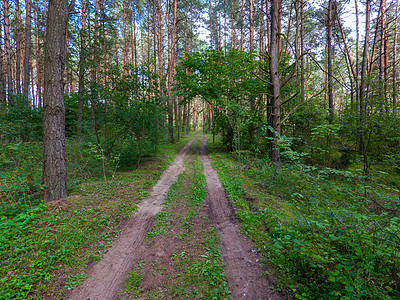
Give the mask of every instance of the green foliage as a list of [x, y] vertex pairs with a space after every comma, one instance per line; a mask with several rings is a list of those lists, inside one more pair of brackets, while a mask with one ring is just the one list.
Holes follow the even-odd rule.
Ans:
[[24, 206], [28, 204], [33, 200], [39, 196], [41, 189], [41, 181], [42, 167], [40, 158], [42, 154], [41, 143], [37, 142], [20, 142], [16, 143], [10, 142], [0, 142], [0, 211], [6, 210], [11, 213], [18, 209], [18, 205]]
[[265, 117], [266, 106], [262, 95], [266, 89], [262, 81], [253, 74], [258, 71], [259, 63], [254, 54], [232, 49], [225, 55], [222, 49], [218, 50], [208, 50], [188, 54], [178, 67], [176, 77], [178, 94], [184, 97], [186, 102], [199, 95], [209, 105], [214, 115], [213, 133], [222, 132], [225, 144], [232, 150], [248, 149], [256, 144], [259, 131], [259, 125]]
[[87, 275], [83, 274], [78, 274], [70, 277], [66, 284], [64, 288], [68, 290], [70, 290], [80, 285], [81, 282], [88, 277]]
[[[75, 188], [75, 193], [79, 195], [64, 199], [63, 203], [46, 205], [34, 202], [29, 202], [24, 205], [18, 204], [13, 211], [3, 205], [0, 214], [0, 299], [48, 298], [53, 299], [63, 298], [65, 291], [79, 284], [84, 278], [83, 274], [88, 263], [99, 260], [102, 255], [112, 244], [112, 237], [118, 236], [118, 229], [122, 221], [131, 215], [137, 208], [137, 203], [148, 191], [167, 167], [185, 140], [173, 145], [163, 146], [164, 154], [154, 157], [154, 161], [134, 171], [123, 173], [116, 173], [111, 182], [105, 182], [101, 180], [87, 181]], [[77, 152], [82, 153], [82, 161], [88, 159], [81, 147]], [[77, 173], [84, 175], [88, 170], [81, 168]], [[60, 276], [60, 271], [69, 277]], [[87, 168], [91, 167], [92, 162], [88, 162]]]
[[21, 141], [41, 140], [42, 132], [42, 123], [41, 108], [34, 108], [23, 95], [16, 95], [12, 97], [12, 105], [0, 105], [0, 141], [16, 142]]
[[349, 105], [341, 117], [341, 121], [343, 125], [341, 132], [348, 142], [354, 145], [359, 144], [361, 135], [364, 132], [367, 153], [370, 157], [371, 160], [380, 161], [387, 155], [395, 155], [399, 153], [400, 141], [400, 120], [398, 116], [398, 113], [388, 109], [383, 110], [382, 106], [373, 107], [369, 110], [369, 114], [365, 117], [365, 121], [361, 123], [358, 110], [350, 106]]
[[269, 164], [255, 161], [241, 172], [236, 172], [235, 159], [229, 159], [221, 155], [213, 155], [214, 165], [219, 171], [219, 176], [231, 200], [237, 208], [237, 213], [242, 222], [242, 228], [256, 242], [266, 261], [273, 266], [280, 279], [282, 286], [288, 287], [297, 299], [354, 299], [359, 298], [380, 299], [397, 298], [400, 284], [399, 254], [400, 228], [398, 213], [400, 206], [398, 195], [398, 187], [387, 186], [381, 182], [379, 172], [372, 178], [367, 178], [354, 172], [324, 168], [320, 169], [300, 164], [285, 165], [278, 169]]
[[130, 273], [129, 271], [128, 278], [124, 281], [125, 291], [129, 293], [133, 296], [135, 297], [139, 296], [140, 290], [140, 285], [142, 277], [142, 276], [138, 271], [134, 270], [133, 269]]
[[341, 134], [341, 130], [343, 126], [339, 124], [322, 124], [311, 129], [311, 139], [307, 146], [309, 150], [310, 154], [310, 162], [320, 165], [328, 167], [340, 167], [342, 166], [340, 162], [342, 156], [338, 148], [342, 139]]
[[100, 96], [105, 102], [98, 102], [96, 107], [101, 143], [101, 145], [108, 157], [119, 157], [119, 166], [131, 166], [134, 164], [139, 164], [143, 157], [154, 154], [158, 146], [165, 141], [166, 132], [165, 129], [165, 113], [166, 99], [161, 98], [161, 95], [154, 82], [158, 80], [156, 74], [151, 72], [147, 68], [143, 67], [132, 70], [132, 74], [123, 76], [122, 74], [116, 73], [120, 76], [113, 77], [112, 88], [99, 90]]

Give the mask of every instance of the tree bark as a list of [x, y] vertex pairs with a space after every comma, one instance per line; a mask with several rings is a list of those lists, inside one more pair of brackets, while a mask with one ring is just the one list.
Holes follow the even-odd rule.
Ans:
[[236, 43], [235, 30], [234, 21], [235, 23], [234, 12], [234, 3], [235, 2], [231, 1], [231, 47], [229, 48], [236, 48]]
[[[4, 69], [4, 54], [3, 49], [1, 43], [0, 46], [0, 104], [2, 105], [6, 105], [6, 87]], [[2, 31], [0, 27], [0, 41], [2, 38]]]
[[[119, 33], [118, 28], [118, 23], [116, 19], [114, 26], [115, 24], [114, 31], [114, 37], [115, 55], [117, 70], [119, 67], [119, 62], [118, 45], [118, 37]], [[115, 6], [115, 10], [114, 12], [116, 16], [117, 14], [117, 9]]]
[[380, 23], [381, 13], [382, 13], [380, 7], [379, 8], [377, 19], [375, 26], [375, 30], [374, 39], [372, 44], [371, 55], [370, 61], [368, 69], [368, 76], [371, 76], [373, 71], [375, 60], [375, 55], [378, 39], [379, 33], [379, 29], [381, 22]]
[[34, 14], [35, 32], [36, 32], [35, 37], [35, 46], [36, 58], [35, 62], [36, 72], [36, 92], [37, 102], [36, 102], [38, 107], [41, 107], [42, 103], [42, 89], [41, 84], [42, 82], [41, 77], [42, 73], [41, 66], [41, 49], [39, 43], [39, 33], [40, 27], [38, 17], [38, 8], [36, 0], [33, 1]]
[[265, 2], [265, 7], [266, 25], [266, 43], [265, 47], [267, 52], [269, 53], [270, 49], [270, 14], [269, 5], [268, 7], [269, 1], [267, 0]]
[[9, 10], [9, 4], [8, 0], [2, 0], [3, 2], [3, 11], [4, 33], [5, 52], [6, 58], [6, 73], [7, 83], [8, 99], [8, 103], [12, 102], [11, 101], [11, 96], [13, 93], [13, 89], [12, 68], [11, 54], [10, 35], [10, 31]]
[[162, 29], [162, 15], [161, 0], [157, 0], [157, 25], [158, 25], [157, 29], [157, 33], [158, 53], [158, 69], [160, 78], [162, 78], [163, 70], [163, 48]]
[[241, 41], [240, 43], [241, 51], [244, 51], [244, 1], [242, 0], [241, 3]]
[[78, 91], [77, 114], [77, 132], [79, 136], [82, 132], [82, 123], [83, 107], [84, 95], [85, 91], [84, 80], [86, 65], [86, 43], [85, 39], [86, 31], [86, 8], [87, 10], [86, 0], [82, 0], [81, 29], [80, 37], [81, 41], [79, 56], [79, 66]]
[[395, 111], [397, 100], [397, 74], [396, 70], [397, 60], [397, 52], [398, 32], [398, 25], [399, 19], [398, 21], [399, 5], [399, 0], [396, 1], [395, 17], [394, 22], [395, 22], [394, 27], [394, 38], [393, 51], [393, 67], [392, 72], [393, 88], [393, 97], [392, 95], [393, 108]]
[[209, 22], [210, 38], [210, 47], [213, 48], [213, 39], [212, 22], [212, 3], [211, 1], [213, 0], [209, 0]]
[[360, 103], [360, 96], [359, 81], [360, 73], [359, 57], [360, 50], [359, 52], [360, 47], [359, 34], [359, 19], [358, 4], [358, 0], [354, 0], [355, 4], [356, 22], [356, 76], [355, 80], [356, 98], [356, 106], [359, 107]]
[[45, 49], [44, 96], [43, 119], [43, 178], [42, 182], [44, 187], [43, 192], [43, 198], [46, 202], [66, 197], [67, 193], [67, 172], [65, 142], [65, 117], [64, 94], [64, 83], [63, 76], [65, 65], [65, 45], [68, 16], [68, 5], [67, 0], [52, 0], [49, 3], [47, 24], [52, 24], [47, 28]]
[[[336, 9], [335, 8], [337, 19], [337, 20], [340, 30], [342, 38], [345, 48], [346, 60], [348, 63], [349, 68], [351, 72], [349, 75], [350, 76], [355, 80], [356, 80], [356, 73], [351, 55], [350, 50], [348, 46], [344, 30], [342, 24], [340, 20], [339, 14], [337, 9]], [[336, 0], [335, 1], [335, 7], [337, 8], [337, 3]]]
[[152, 0], [153, 10], [153, 47], [154, 65], [154, 72], [156, 73], [158, 69], [158, 65], [157, 40], [157, 27], [156, 14], [157, 16], [156, 1], [158, 0]]
[[136, 31], [136, 15], [135, 11], [136, 9], [136, 5], [133, 0], [132, 3], [132, 11], [133, 15], [132, 19], [133, 27], [132, 37], [133, 48], [132, 46], [133, 52], [133, 63], [135, 68], [136, 68], [138, 64], [137, 59], [137, 50]]
[[250, 31], [250, 50], [253, 50], [254, 48], [254, 33], [253, 16], [253, 0], [249, 0], [249, 13]]
[[124, 0], [123, 3], [123, 74], [126, 75], [127, 75], [128, 55], [128, 45], [127, 26], [127, 0]]
[[380, 74], [381, 88], [380, 93], [381, 97], [386, 105], [387, 85], [387, 38], [386, 15], [386, 0], [381, 0], [380, 3], [381, 18], [380, 21], [380, 31], [381, 35], [380, 40], [380, 67], [379, 65]]
[[[174, 141], [174, 128], [173, 124], [174, 118], [174, 106], [175, 102], [173, 96], [171, 92], [173, 75], [173, 71], [175, 64], [175, 55], [176, 39], [177, 5], [177, 0], [173, 0], [172, 26], [172, 31], [168, 25], [168, 30], [170, 38], [169, 39], [169, 50], [170, 56], [169, 54], [168, 75], [168, 91], [169, 95], [168, 116], [168, 122], [169, 136], [171, 141]], [[176, 118], [176, 112], [175, 115]]]
[[364, 164], [364, 172], [367, 173], [366, 154], [367, 154], [365, 144], [365, 126], [367, 95], [367, 85], [368, 67], [369, 39], [370, 35], [371, 13], [371, 0], [366, 0], [366, 9], [365, 36], [362, 62], [361, 69], [360, 95], [360, 119], [362, 130], [361, 128], [360, 144], [360, 148], [361, 152], [365, 159]]
[[304, 57], [304, 21], [305, 23], [304, 16], [304, 7], [305, 3], [303, 0], [299, 0], [300, 2], [300, 67], [301, 71], [300, 73], [301, 93], [301, 99], [304, 103], [305, 99], [305, 78]]
[[328, 79], [328, 94], [329, 114], [329, 123], [332, 124], [334, 116], [334, 112], [333, 91], [333, 78], [332, 57], [332, 13], [333, 5], [332, 0], [329, 0], [328, 7], [327, 31], [327, 50], [328, 60], [327, 64], [328, 72], [327, 71]]
[[260, 17], [259, 40], [259, 52], [261, 62], [263, 60], [264, 48], [264, 13], [263, 15], [264, 0], [261, 0], [260, 7]]
[[274, 131], [272, 134], [273, 138], [271, 157], [272, 162], [278, 166], [281, 162], [281, 157], [280, 153], [279, 140], [281, 132], [281, 95], [280, 91], [281, 85], [279, 69], [279, 63], [280, 43], [281, 35], [279, 23], [280, 23], [281, 0], [271, 0], [270, 8], [271, 14], [270, 58], [269, 63], [270, 70], [271, 94], [271, 102], [272, 110], [271, 115], [272, 127]]
[[27, 98], [29, 93], [30, 75], [30, 69], [31, 37], [31, 2], [30, 0], [26, 0], [25, 4], [26, 8], [26, 12], [25, 33], [25, 44], [24, 65], [24, 78], [23, 93]]
[[16, 93], [19, 94], [21, 93], [21, 50], [22, 34], [21, 36], [22, 28], [22, 22], [20, 6], [20, 2], [21, 1], [17, 0], [15, 1], [16, 17], [16, 68], [15, 73], [16, 89]]

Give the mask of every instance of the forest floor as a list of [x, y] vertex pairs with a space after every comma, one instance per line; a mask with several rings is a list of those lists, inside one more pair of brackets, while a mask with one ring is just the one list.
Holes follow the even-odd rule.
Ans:
[[210, 299], [280, 299], [284, 297], [273, 293], [273, 284], [266, 279], [260, 266], [258, 255], [251, 242], [239, 232], [238, 222], [233, 208], [230, 204], [216, 172], [212, 167], [206, 148], [206, 138], [195, 137], [181, 149], [174, 161], [151, 190], [149, 197], [142, 200], [138, 209], [126, 223], [123, 232], [100, 261], [87, 269], [87, 277], [82, 284], [67, 295], [68, 299], [130, 299], [134, 298], [149, 299], [205, 298]]

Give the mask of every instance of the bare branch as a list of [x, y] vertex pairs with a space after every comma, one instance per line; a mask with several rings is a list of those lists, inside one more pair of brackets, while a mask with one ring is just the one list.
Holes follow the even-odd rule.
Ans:
[[285, 117], [281, 122], [282, 125], [287, 119], [288, 119], [290, 115], [294, 112], [301, 106], [309, 102], [313, 99], [320, 95], [321, 94], [326, 90], [324, 89], [322, 90], [318, 93], [310, 98], [306, 101], [302, 102], [292, 109]]

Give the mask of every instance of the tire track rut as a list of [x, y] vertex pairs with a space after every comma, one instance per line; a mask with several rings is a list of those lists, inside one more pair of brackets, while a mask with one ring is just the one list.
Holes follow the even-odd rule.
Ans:
[[237, 221], [234, 211], [228, 200], [225, 192], [216, 172], [212, 167], [210, 158], [208, 156], [206, 148], [207, 140], [204, 135], [200, 151], [200, 159], [203, 164], [204, 172], [206, 177], [207, 189], [209, 195], [207, 200], [210, 206], [210, 215], [218, 231], [220, 238], [222, 256], [225, 264], [225, 271], [228, 278], [228, 285], [233, 299], [284, 299], [276, 294], [271, 294], [270, 289], [271, 283], [263, 276], [258, 263], [258, 256], [252, 248], [252, 244], [239, 232]]
[[188, 150], [191, 145], [196, 139], [196, 134], [193, 139], [184, 146], [180, 151], [174, 161], [170, 166], [161, 176], [159, 180], [152, 189], [149, 197], [145, 198], [138, 207], [138, 210], [128, 222], [127, 227], [123, 234], [116, 240], [114, 246], [107, 252], [99, 263], [94, 266], [86, 280], [67, 297], [69, 299], [97, 299], [101, 300], [106, 299], [118, 299], [118, 292], [123, 287], [123, 283], [128, 274], [132, 269], [136, 261], [139, 261], [145, 248], [143, 241], [147, 233], [152, 227], [154, 223], [154, 216], [162, 210], [163, 202], [172, 184], [176, 181], [178, 176], [183, 172], [183, 161]]

